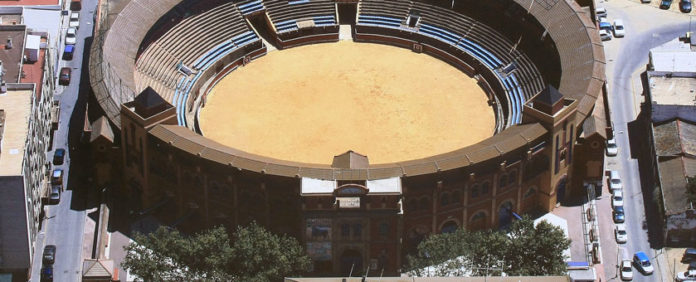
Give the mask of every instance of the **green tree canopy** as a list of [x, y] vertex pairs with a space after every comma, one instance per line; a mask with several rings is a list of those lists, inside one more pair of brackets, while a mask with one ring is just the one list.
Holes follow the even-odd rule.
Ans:
[[231, 239], [224, 227], [218, 227], [190, 236], [186, 236], [175, 230], [163, 227], [147, 235], [136, 233], [133, 242], [125, 247], [127, 254], [121, 265], [133, 274], [147, 281], [174, 280], [189, 281], [193, 280], [242, 281], [275, 281], [287, 276], [299, 275], [309, 269], [310, 261], [297, 240], [291, 237], [274, 235], [257, 224], [253, 223], [248, 226], [238, 227]]
[[566, 269], [563, 252], [570, 246], [570, 241], [565, 236], [561, 229], [544, 221], [535, 226], [533, 220], [527, 217], [514, 222], [507, 231], [478, 231], [472, 232], [461, 229], [451, 233], [432, 235], [419, 244], [417, 254], [407, 256], [407, 268], [413, 274], [419, 276], [453, 276], [470, 275], [474, 276], [491, 275], [499, 275], [504, 271], [507, 275], [522, 276], [551, 275], [563, 275]]

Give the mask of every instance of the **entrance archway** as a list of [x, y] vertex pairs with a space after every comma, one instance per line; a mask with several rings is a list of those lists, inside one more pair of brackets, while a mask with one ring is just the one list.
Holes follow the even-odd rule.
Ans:
[[559, 204], [565, 199], [566, 186], [567, 182], [567, 176], [563, 176], [561, 180], [558, 183], [556, 187], [556, 199], [557, 199], [556, 203]]
[[458, 228], [458, 227], [457, 223], [451, 220], [443, 224], [440, 230], [441, 233], [454, 233]]
[[[342, 254], [340, 258], [341, 268], [341, 272], [346, 278], [349, 274], [353, 276], [362, 274], [363, 268], [363, 260], [361, 252], [355, 249], [346, 249]], [[352, 268], [352, 273], [350, 272]]]
[[512, 219], [512, 211], [513, 205], [511, 201], [507, 201], [505, 202], [499, 206], [498, 214], [499, 220], [498, 219], [499, 226], [500, 228], [504, 228], [508, 226], [511, 223]]

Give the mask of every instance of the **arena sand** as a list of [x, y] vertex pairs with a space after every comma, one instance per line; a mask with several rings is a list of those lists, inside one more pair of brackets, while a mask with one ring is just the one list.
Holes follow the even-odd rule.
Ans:
[[223, 144], [251, 153], [295, 162], [330, 164], [333, 156], [351, 150], [368, 156], [371, 164], [389, 163], [421, 158], [451, 151], [473, 144], [493, 135], [495, 119], [484, 92], [472, 78], [444, 62], [425, 54], [417, 54], [406, 49], [383, 45], [340, 41], [342, 42], [311, 45], [272, 52], [229, 74], [212, 90], [200, 115], [200, 127], [205, 136]]

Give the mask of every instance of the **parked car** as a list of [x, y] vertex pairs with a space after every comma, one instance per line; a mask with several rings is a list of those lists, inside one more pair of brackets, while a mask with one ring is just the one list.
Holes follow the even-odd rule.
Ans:
[[672, 0], [661, 0], [660, 5], [660, 9], [668, 9], [670, 8], [672, 4]]
[[631, 281], [633, 278], [633, 274], [631, 262], [630, 260], [623, 260], [621, 264], [621, 270], [620, 277], [621, 275], [621, 280], [626, 281]]
[[600, 29], [599, 32], [600, 39], [603, 41], [607, 41], [612, 39], [611, 33], [608, 31], [604, 29]]
[[49, 204], [54, 205], [55, 205], [59, 204], [61, 196], [61, 190], [60, 186], [56, 185], [52, 185], [51, 190], [51, 192], [49, 196]]
[[633, 258], [633, 263], [636, 267], [638, 269], [643, 273], [647, 275], [649, 275], [653, 273], [654, 269], [650, 261], [648, 256], [643, 252], [636, 252]]
[[71, 28], [73, 27], [69, 28], [68, 28], [66, 32], [65, 44], [68, 45], [74, 45], [77, 43], [76, 32], [77, 31], [76, 28]]
[[651, 0], [641, 0], [642, 3], [651, 3]]
[[616, 224], [615, 229], [615, 238], [617, 242], [618, 243], [622, 244], [627, 242], [627, 234], [626, 229], [624, 224]]
[[692, 4], [691, 0], [681, 0], [679, 4], [680, 11], [684, 13], [690, 13], [692, 9]]
[[611, 170], [609, 174], [609, 183], [610, 189], [611, 191], [618, 190], [622, 190], [622, 184], [618, 171], [612, 170]]
[[624, 202], [623, 201], [623, 195], [622, 191], [618, 190], [613, 190], [612, 193], [612, 207], [615, 208], [619, 206], [623, 206]]
[[696, 270], [696, 261], [689, 263], [689, 265], [687, 269], [688, 270]]
[[70, 16], [70, 18], [69, 27], [77, 29], [79, 29], [79, 23], [80, 13], [78, 12], [72, 12]]
[[45, 245], [43, 253], [42, 262], [45, 266], [52, 265], [53, 265], [55, 261], [56, 247], [55, 245]]
[[64, 49], [63, 56], [62, 55], [63, 59], [64, 60], [68, 61], [73, 59], [73, 57], [75, 50], [75, 46], [73, 45], [66, 45]]
[[613, 25], [614, 38], [615, 37], [624, 37], [625, 35], [625, 31], [623, 21], [620, 19], [615, 19]]
[[696, 248], [687, 248], [684, 253], [681, 261], [684, 263], [696, 262]]
[[45, 281], [53, 281], [53, 267], [51, 266], [46, 266], [48, 267], [43, 267], [41, 270], [40, 277], [41, 275], [40, 279], [42, 282]]
[[607, 156], [616, 156], [618, 153], [618, 149], [615, 138], [613, 138], [608, 140], [607, 141], [607, 145], [606, 152]]
[[611, 33], [613, 29], [613, 27], [611, 23], [605, 18], [601, 18], [599, 24], [599, 26], [600, 30], [604, 30], [608, 32], [608, 33], [611, 38]]
[[65, 154], [65, 150], [61, 148], [55, 150], [53, 160], [53, 165], [62, 165], [64, 162]]
[[66, 86], [69, 85], [71, 78], [71, 68], [67, 67], [62, 67], [64, 68], [61, 68], [59, 76], [59, 84], [62, 85]]
[[680, 272], [678, 273], [675, 279], [677, 280], [675, 281], [696, 281], [696, 270], [686, 270], [688, 271]]
[[613, 212], [613, 219], [615, 223], [624, 223], [625, 221], [625, 217], [624, 210], [623, 206], [618, 206], [617, 208], [616, 206]]
[[59, 185], [63, 184], [63, 170], [59, 168], [53, 170], [51, 181], [51, 184], [55, 185]]
[[602, 7], [598, 7], [600, 8], [596, 8], [595, 13], [596, 11], [596, 16], [600, 18], [607, 17], [607, 12], [606, 8]]

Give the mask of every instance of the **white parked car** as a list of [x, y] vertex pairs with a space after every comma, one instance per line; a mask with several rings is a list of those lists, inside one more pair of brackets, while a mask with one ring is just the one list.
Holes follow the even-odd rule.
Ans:
[[602, 29], [599, 30], [600, 39], [603, 41], [611, 40], [612, 38], [612, 37], [608, 30]]
[[614, 22], [613, 27], [614, 37], [624, 37], [625, 35], [625, 31], [623, 23], [624, 22], [620, 19], [615, 19]]
[[621, 280], [626, 281], [631, 281], [633, 278], [633, 274], [631, 260], [623, 260], [621, 264], [621, 273], [620, 271]]
[[610, 189], [611, 191], [618, 190], [622, 190], [622, 184], [618, 171], [613, 170], [611, 171], [610, 172], [609, 181]]
[[70, 16], [70, 18], [69, 27], [77, 29], [79, 28], [79, 22], [80, 16], [79, 12], [72, 12]]
[[617, 243], [622, 244], [627, 242], [627, 234], [626, 229], [624, 224], [616, 224], [615, 229], [615, 236]]
[[696, 281], [696, 270], [689, 270], [687, 271], [678, 273], [676, 279], [678, 281]]
[[619, 206], [623, 206], [624, 202], [623, 201], [623, 195], [622, 191], [618, 190], [613, 190], [612, 193], [612, 207], [615, 208]]
[[74, 28], [68, 28], [66, 32], [65, 44], [68, 45], [74, 45], [77, 43], [76, 32], [77, 30]]
[[607, 17], [607, 12], [606, 8], [602, 7], [598, 7], [600, 8], [596, 8], [595, 12], [596, 12], [597, 17], [601, 18], [603, 17]]
[[607, 144], [606, 151], [608, 156], [616, 156], [618, 153], [618, 149], [615, 138], [613, 138], [608, 140], [607, 139]]

